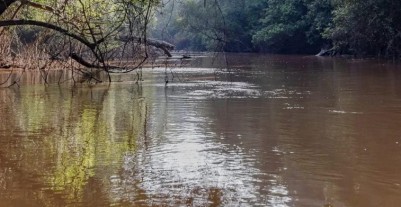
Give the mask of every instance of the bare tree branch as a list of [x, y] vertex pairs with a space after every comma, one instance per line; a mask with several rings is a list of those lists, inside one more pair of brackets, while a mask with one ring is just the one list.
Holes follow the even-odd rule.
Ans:
[[65, 35], [77, 40], [82, 43], [86, 46], [91, 49], [94, 49], [96, 46], [96, 44], [91, 43], [82, 37], [70, 32], [67, 30], [55, 25], [50, 23], [33, 20], [2, 20], [4, 21], [0, 21], [0, 27], [18, 26], [23, 25], [29, 25], [42, 27], [54, 30], [59, 32]]

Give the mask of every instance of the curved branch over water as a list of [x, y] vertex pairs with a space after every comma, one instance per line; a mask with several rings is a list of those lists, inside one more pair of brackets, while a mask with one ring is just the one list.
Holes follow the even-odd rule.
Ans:
[[85, 39], [63, 28], [50, 23], [33, 20], [27, 20], [21, 19], [23, 20], [6, 20], [0, 21], [0, 27], [18, 26], [25, 25], [37, 26], [54, 30], [72, 38], [82, 43], [86, 46], [91, 49], [94, 49], [96, 46], [96, 44], [91, 43]]

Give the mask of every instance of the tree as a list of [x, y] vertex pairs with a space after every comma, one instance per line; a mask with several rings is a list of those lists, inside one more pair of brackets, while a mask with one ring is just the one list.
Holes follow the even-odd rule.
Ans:
[[[89, 68], [101, 69], [109, 74], [112, 72], [128, 72], [134, 70], [140, 66], [148, 59], [149, 55], [147, 46], [153, 46], [161, 49], [168, 55], [173, 46], [165, 42], [155, 40], [148, 38], [147, 33], [148, 26], [152, 16], [154, 8], [159, 4], [159, 0], [116, 0], [112, 1], [92, 0], [39, 0], [35, 1], [23, 0], [0, 0], [0, 27], [23, 26], [25, 31], [34, 28], [39, 32], [47, 31], [45, 36], [41, 38], [42, 44], [40, 48], [51, 60], [69, 57], [73, 59], [82, 66]], [[92, 79], [96, 78], [80, 68], [79, 71], [87, 75]], [[133, 64], [133, 59], [136, 60]]]
[[153, 34], [161, 38], [163, 38], [174, 43], [177, 47], [177, 49], [186, 49], [202, 51], [207, 50], [215, 50], [217, 44], [225, 39], [223, 30], [224, 21], [218, 7], [219, 6], [217, 1], [208, 1], [207, 3], [202, 0], [175, 0], [171, 1], [168, 1], [157, 17], [157, 20]]
[[259, 45], [260, 50], [263, 51], [283, 53], [316, 53], [323, 45], [329, 42], [322, 37], [322, 34], [331, 21], [331, 13], [332, 9], [331, 2], [327, 0], [269, 0], [264, 17], [260, 20], [261, 26], [256, 31], [253, 36], [253, 40], [254, 44]]
[[[300, 53], [315, 53], [323, 46], [331, 42], [321, 35], [332, 22], [332, 5], [331, 0], [287, 0], [283, 1], [275, 0], [255, 0], [251, 1], [241, 0], [234, 1], [224, 0], [215, 0], [206, 2], [202, 0], [176, 0], [166, 6], [168, 12], [175, 11], [169, 18], [162, 18], [163, 24], [165, 19], [169, 19], [169, 27], [163, 28], [169, 41], [176, 42], [177, 48], [182, 48], [200, 50], [215, 50], [215, 45], [224, 42], [224, 51], [235, 52], [257, 52]], [[156, 31], [160, 34], [160, 29]]]
[[401, 1], [385, 0], [373, 0], [359, 1], [338, 0], [335, 6], [334, 15], [333, 19], [334, 23], [326, 32], [327, 37], [333, 40], [335, 46], [338, 50], [347, 51], [355, 55], [362, 56], [400, 57], [401, 53], [401, 9]]
[[265, 7], [266, 1], [262, 0], [255, 0], [251, 1], [241, 0], [231, 1], [233, 0], [214, 0], [210, 1], [198, 0], [172, 0], [166, 2], [165, 7], [161, 11], [155, 26], [155, 35], [175, 43], [178, 49], [201, 50], [201, 51], [210, 50], [214, 51], [243, 52], [243, 51], [250, 52], [255, 51], [252, 42], [252, 33], [259, 19], [262, 15]]

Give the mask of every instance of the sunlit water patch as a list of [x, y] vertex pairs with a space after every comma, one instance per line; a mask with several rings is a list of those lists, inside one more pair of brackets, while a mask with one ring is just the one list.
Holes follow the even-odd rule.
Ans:
[[168, 67], [162, 68], [164, 67], [160, 67], [158, 68], [152, 68], [150, 71], [153, 73], [158, 74], [163, 73], [167, 73], [170, 75], [174, 75], [174, 73], [181, 74], [208, 74], [223, 73], [227, 73], [232, 71], [230, 71], [225, 69], [215, 68], [201, 68], [181, 67]]
[[196, 89], [185, 94], [192, 97], [201, 98], [199, 97], [208, 98], [257, 98], [261, 96], [260, 89], [255, 85], [244, 82], [212, 81], [197, 81], [196, 83], [208, 90], [202, 89]]
[[305, 109], [304, 107], [299, 104], [296, 104], [284, 103], [284, 105], [283, 109], [288, 110], [301, 110]]
[[[177, 107], [176, 101], [156, 105], [152, 113], [163, 114], [164, 118], [160, 117], [152, 120], [152, 135], [152, 139], [146, 148], [136, 154], [127, 154], [124, 159], [123, 169], [119, 174], [112, 177], [116, 185], [112, 192], [122, 199], [117, 202], [141, 203], [140, 198], [129, 196], [133, 194], [142, 194], [144, 201], [147, 205], [157, 205], [178, 206], [182, 205], [197, 206], [205, 206], [209, 205], [218, 206], [253, 206], [249, 203], [260, 206], [264, 206], [268, 204], [284, 206], [291, 201], [285, 188], [277, 179], [276, 175], [267, 174], [254, 166], [256, 161], [254, 154], [248, 152], [238, 145], [229, 145], [216, 141], [217, 135], [209, 126], [211, 121], [196, 110], [186, 110], [202, 108], [199, 102], [186, 102], [185, 106]], [[272, 181], [268, 187], [261, 185], [264, 177]], [[159, 120], [166, 120], [166, 125], [159, 125]], [[170, 114], [164, 114], [162, 110], [168, 110]], [[158, 131], [165, 131], [159, 135]]]
[[228, 98], [257, 98], [263, 96], [258, 86], [249, 83], [243, 82], [217, 81], [204, 81], [199, 80], [195, 81], [169, 82], [168, 84], [162, 83], [155, 83], [151, 85], [153, 86], [165, 88], [175, 89], [179, 90], [183, 92], [182, 94], [174, 94], [169, 97], [178, 97], [196, 99], [202, 99], [211, 98], [215, 99]]
[[274, 99], [287, 99], [296, 98], [301, 99], [311, 94], [311, 92], [309, 91], [304, 91], [290, 90], [283, 88], [279, 88], [281, 89], [276, 89], [262, 92], [264, 93], [262, 94], [266, 97]]
[[329, 110], [330, 113], [337, 114], [364, 114], [361, 112], [351, 111], [337, 110]]

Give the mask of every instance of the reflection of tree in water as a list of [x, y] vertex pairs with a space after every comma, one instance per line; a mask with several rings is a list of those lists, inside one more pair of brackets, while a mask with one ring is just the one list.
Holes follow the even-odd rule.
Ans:
[[[0, 97], [11, 97], [1, 101], [4, 107], [0, 107], [0, 116], [5, 118], [6, 122], [0, 122], [0, 144], [4, 145], [0, 149], [0, 201], [7, 201], [13, 204], [22, 201], [37, 200], [30, 205], [39, 206], [57, 206], [72, 202], [93, 203], [91, 202], [109, 203], [107, 195], [110, 183], [108, 181], [113, 174], [117, 173], [125, 153], [136, 151], [138, 138], [142, 136], [144, 123], [146, 118], [143, 114], [148, 104], [144, 98], [140, 99], [147, 91], [143, 91], [139, 85], [129, 86], [121, 86], [117, 85], [107, 86], [100, 85], [92, 88], [60, 88], [56, 86], [37, 86], [21, 87], [18, 94], [9, 89], [0, 91]], [[96, 195], [104, 195], [97, 198]]]

